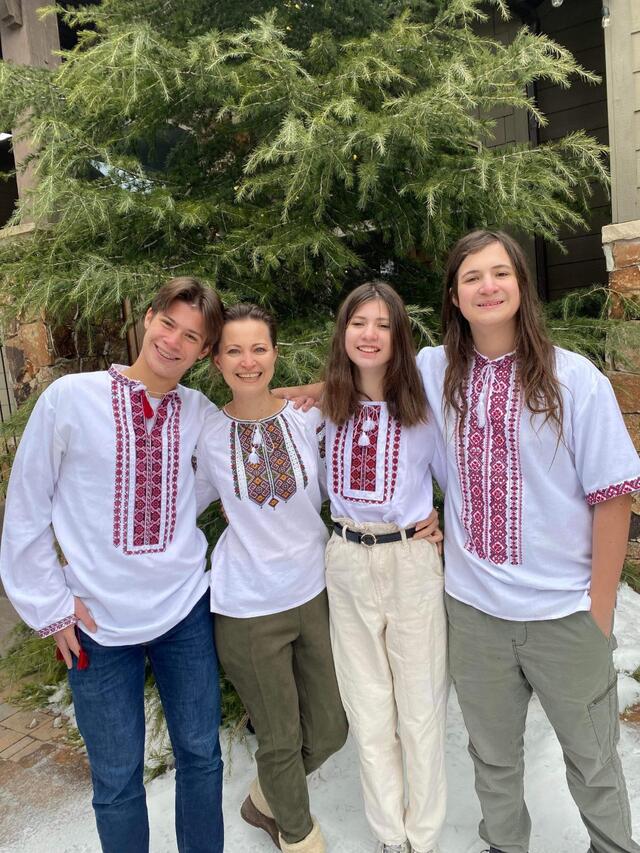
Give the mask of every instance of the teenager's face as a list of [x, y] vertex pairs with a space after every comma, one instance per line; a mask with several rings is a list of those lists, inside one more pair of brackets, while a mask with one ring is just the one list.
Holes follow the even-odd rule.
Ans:
[[200, 310], [183, 301], [176, 300], [164, 311], [155, 312], [149, 308], [144, 320], [145, 332], [141, 354], [150, 372], [164, 383], [168, 382], [177, 383], [188, 369], [200, 358], [207, 354], [209, 348], [205, 343], [205, 321]]
[[516, 316], [520, 306], [520, 291], [514, 268], [509, 255], [500, 242], [494, 242], [481, 250], [467, 256], [460, 266], [457, 275], [457, 296], [453, 293], [451, 298], [470, 325], [473, 334], [474, 328], [486, 332], [492, 329], [504, 331], [511, 327], [515, 333]]
[[214, 357], [214, 362], [220, 371], [226, 383], [235, 395], [239, 394], [245, 396], [262, 394], [268, 387], [274, 372], [278, 349], [272, 345], [268, 326], [263, 321], [247, 318], [226, 323], [223, 328], [218, 350], [218, 354]]
[[350, 361], [361, 370], [379, 369], [386, 367], [392, 356], [392, 346], [389, 311], [385, 302], [379, 299], [372, 299], [358, 306], [348, 323], [345, 332], [345, 348]]

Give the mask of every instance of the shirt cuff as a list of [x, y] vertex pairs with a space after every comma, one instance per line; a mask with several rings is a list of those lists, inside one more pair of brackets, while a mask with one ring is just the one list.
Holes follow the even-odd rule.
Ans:
[[608, 486], [608, 487], [588, 493], [586, 496], [587, 503], [592, 506], [623, 495], [632, 493], [640, 490], [640, 477], [630, 480], [626, 480], [620, 483]]
[[78, 621], [77, 617], [75, 615], [71, 615], [64, 618], [41, 629], [36, 631], [37, 635], [41, 638], [46, 638], [52, 634], [71, 626], [76, 625]]

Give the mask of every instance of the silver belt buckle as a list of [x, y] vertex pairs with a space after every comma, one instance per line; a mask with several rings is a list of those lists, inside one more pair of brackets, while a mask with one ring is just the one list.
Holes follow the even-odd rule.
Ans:
[[377, 544], [377, 540], [376, 535], [370, 532], [366, 532], [361, 535], [360, 540], [360, 544], [368, 548], [372, 547]]

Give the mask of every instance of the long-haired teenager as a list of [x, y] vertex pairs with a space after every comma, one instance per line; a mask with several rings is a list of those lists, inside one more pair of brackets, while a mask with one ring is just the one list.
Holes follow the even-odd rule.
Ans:
[[640, 465], [608, 380], [584, 357], [553, 346], [545, 333], [538, 300], [521, 247], [503, 232], [475, 231], [454, 245], [448, 261], [442, 319], [445, 346], [421, 351], [418, 361], [433, 414], [446, 438], [448, 477], [445, 513], [446, 604], [448, 613], [450, 669], [466, 723], [483, 817], [479, 831], [492, 853], [528, 853], [530, 821], [523, 794], [523, 738], [528, 702], [535, 691], [562, 745], [569, 787], [591, 839], [591, 853], [631, 853], [640, 849], [632, 840], [628, 800], [618, 754], [618, 707], [612, 651], [615, 647], [612, 626], [616, 592], [628, 536], [631, 493], [640, 489]]
[[444, 729], [447, 697], [446, 631], [441, 560], [435, 542], [414, 538], [416, 522], [432, 512], [432, 468], [439, 461], [437, 431], [431, 420], [416, 363], [408, 316], [400, 297], [387, 283], [375, 281], [358, 286], [340, 307], [328, 362], [322, 408], [326, 418], [327, 479], [334, 529], [326, 551], [326, 575], [334, 656], [341, 695], [358, 749], [366, 815], [378, 842], [376, 849], [385, 853], [432, 853], [445, 817]]
[[320, 515], [324, 484], [324, 465], [320, 457], [323, 434], [320, 415], [316, 409], [306, 414], [270, 394], [269, 386], [277, 359], [276, 326], [270, 315], [255, 305], [239, 304], [226, 309], [221, 337], [212, 358], [232, 393], [232, 401], [209, 418], [198, 443], [197, 487], [199, 510], [221, 498], [229, 524], [213, 550], [211, 576], [211, 608], [215, 615], [215, 635], [219, 658], [251, 717], [258, 741], [256, 756], [258, 774], [240, 811], [244, 820], [268, 832], [278, 847], [287, 853], [324, 853], [325, 843], [318, 824], [310, 814], [306, 777], [344, 744], [348, 729], [338, 690], [331, 651], [324, 574], [324, 551], [328, 533]]

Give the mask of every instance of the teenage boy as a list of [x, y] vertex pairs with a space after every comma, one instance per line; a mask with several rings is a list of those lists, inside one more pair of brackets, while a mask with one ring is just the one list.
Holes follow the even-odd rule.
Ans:
[[[149, 829], [143, 778], [145, 729], [144, 710], [145, 662], [149, 659], [161, 698], [176, 761], [176, 835], [180, 853], [223, 853], [223, 828], [221, 804], [222, 766], [218, 736], [220, 701], [205, 571], [206, 540], [196, 526], [193, 454], [203, 421], [212, 404], [199, 392], [177, 385], [187, 370], [208, 352], [221, 331], [222, 307], [217, 295], [194, 278], [183, 277], [168, 282], [158, 293], [144, 319], [146, 331], [140, 355], [131, 367], [112, 366], [108, 371], [63, 376], [48, 387], [36, 403], [17, 451], [8, 489], [0, 564], [5, 590], [21, 617], [43, 637], [52, 635], [67, 666], [78, 725], [86, 743], [93, 781], [93, 807], [104, 853], [145, 853], [149, 847]], [[55, 539], [66, 559], [64, 568], [57, 557]]]

